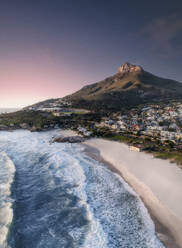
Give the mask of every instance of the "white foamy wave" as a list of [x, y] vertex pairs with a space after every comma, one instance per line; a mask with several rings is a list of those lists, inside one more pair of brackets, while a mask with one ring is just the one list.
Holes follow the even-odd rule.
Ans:
[[[121, 177], [113, 173], [102, 164], [84, 155], [84, 147], [79, 144], [75, 144], [49, 143], [51, 137], [56, 134], [56, 131], [52, 132], [32, 133], [25, 131], [17, 131], [15, 132], [1, 132], [0, 139], [0, 149], [6, 151], [16, 165], [16, 168], [19, 175], [19, 181], [20, 189], [15, 191], [23, 197], [25, 204], [19, 212], [27, 210], [21, 217], [21, 221], [17, 224], [25, 247], [66, 247], [67, 237], [75, 244], [81, 241], [76, 247], [89, 248], [114, 248], [118, 247], [122, 248], [131, 247], [139, 248], [143, 247], [152, 248], [164, 247], [157, 238], [155, 232], [153, 223], [146, 209], [140, 199], [124, 181]], [[11, 165], [9, 169], [4, 170], [6, 162], [0, 161], [0, 169], [2, 173], [8, 171], [11, 175], [5, 184], [0, 184], [4, 197], [2, 202], [10, 204], [2, 206], [2, 215], [10, 218], [2, 219], [4, 224], [0, 226], [0, 240], [7, 238], [8, 230], [8, 226], [11, 222], [13, 217], [11, 206], [10, 191], [15, 169]], [[37, 236], [38, 241], [38, 245], [32, 245]], [[48, 233], [41, 228], [44, 226], [48, 227]], [[66, 236], [62, 235], [62, 229], [66, 234]], [[0, 243], [0, 247], [7, 248]], [[35, 206], [38, 211], [33, 211]], [[66, 217], [63, 215], [66, 209]]]
[[15, 167], [13, 163], [7, 155], [3, 152], [1, 152], [0, 155], [0, 247], [5, 248], [3, 247], [8, 247], [7, 246], [6, 242], [9, 230], [9, 227], [12, 221], [13, 217], [12, 203], [12, 199], [10, 198], [11, 192], [11, 186], [13, 182], [14, 178], [15, 171]]
[[132, 188], [121, 178], [118, 174], [114, 173], [115, 175], [122, 183], [127, 192], [128, 192], [136, 197], [137, 201], [137, 206], [139, 211], [141, 215], [142, 220], [145, 230], [144, 234], [146, 235], [146, 239], [148, 243], [149, 248], [150, 247], [165, 248], [165, 247], [160, 241], [157, 236], [155, 232], [155, 226], [153, 222], [147, 209], [144, 204], [140, 198]]
[[[101, 225], [97, 219], [95, 219], [94, 215], [87, 201], [87, 196], [85, 191], [86, 183], [86, 178], [83, 170], [79, 163], [80, 161], [73, 156], [75, 152], [74, 146], [70, 145], [71, 144], [64, 145], [64, 149], [61, 150], [61, 157], [60, 154], [60, 146], [55, 144], [54, 147], [54, 151], [51, 153], [50, 149], [51, 157], [49, 158], [53, 164], [52, 169], [53, 177], [59, 177], [63, 179], [65, 184], [71, 184], [76, 186], [70, 190], [74, 195], [79, 197], [80, 201], [78, 203], [79, 208], [85, 209], [85, 217], [89, 222], [89, 230], [86, 238], [84, 242], [83, 247], [91, 248], [95, 247], [107, 247], [107, 238], [103, 230]], [[69, 235], [75, 240], [84, 232], [85, 227], [74, 229], [69, 231]], [[78, 151], [79, 152], [83, 151], [83, 147], [77, 147]], [[54, 234], [51, 232], [52, 236]]]
[[[85, 233], [84, 244], [79, 246], [80, 247], [94, 248], [107, 247], [107, 237], [103, 231], [102, 226], [94, 216], [94, 214], [87, 201], [87, 195], [85, 191], [86, 182], [86, 178], [83, 170], [79, 163], [79, 159], [74, 158], [75, 151], [81, 155], [84, 148], [81, 146], [76, 146], [69, 144], [64, 144], [54, 143], [50, 145], [49, 143], [51, 136], [56, 132], [33, 133], [22, 131], [10, 132], [12, 133], [1, 132], [0, 140], [2, 144], [0, 148], [4, 148], [16, 164], [17, 170], [24, 174], [30, 167], [31, 174], [46, 174], [46, 190], [53, 190], [57, 187], [59, 188], [61, 184], [64, 188], [64, 185], [70, 185], [66, 191], [71, 195], [75, 195], [79, 199], [76, 206], [70, 211], [73, 211], [77, 209], [81, 209], [82, 220], [88, 221], [88, 225], [81, 226], [67, 230], [70, 236], [75, 242], [81, 238]], [[49, 236], [58, 238], [56, 231], [56, 226], [49, 228]], [[41, 164], [39, 158], [46, 156], [45, 162]], [[65, 202], [69, 210], [69, 199], [65, 199], [68, 203]], [[21, 166], [26, 163], [25, 167]], [[42, 239], [41, 244], [45, 241]], [[45, 218], [48, 218], [45, 213]]]
[[[117, 247], [120, 242], [119, 247], [136, 247], [159, 248], [164, 248], [163, 244], [160, 242], [155, 233], [155, 228], [153, 223], [147, 210], [137, 194], [133, 190], [119, 175], [114, 173], [110, 171], [104, 166], [100, 163], [86, 156], [84, 157], [76, 152], [76, 156], [79, 157], [80, 163], [83, 167], [86, 175], [88, 175], [88, 179], [91, 178], [87, 183], [87, 194], [91, 200], [90, 203], [90, 208], [95, 210], [95, 215], [98, 220], [102, 222], [102, 226], [105, 233], [108, 233], [108, 247]], [[119, 235], [115, 236], [117, 232]], [[117, 241], [115, 244], [115, 239]]]

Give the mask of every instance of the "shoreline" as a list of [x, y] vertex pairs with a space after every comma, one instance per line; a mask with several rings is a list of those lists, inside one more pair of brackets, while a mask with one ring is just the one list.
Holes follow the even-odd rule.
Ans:
[[[142, 152], [131, 151], [126, 144], [115, 141], [106, 140], [101, 138], [93, 138], [81, 143], [85, 148], [84, 152], [92, 158], [106, 165], [108, 169], [122, 177], [127, 184], [134, 190], [141, 199], [149, 213], [150, 216], [155, 226], [155, 230], [158, 237], [165, 246], [167, 248], [182, 248], [182, 209], [179, 208], [182, 201], [182, 191], [180, 194], [175, 194], [175, 191], [179, 192], [182, 187], [182, 171], [174, 164], [170, 164], [169, 161], [153, 158], [153, 155]], [[174, 172], [180, 176], [180, 182], [176, 183], [173, 178], [170, 186], [172, 186], [171, 192], [166, 189], [166, 192], [160, 190], [160, 182], [155, 181], [156, 171], [160, 179], [166, 179], [167, 182], [172, 176], [168, 174], [169, 178], [165, 178], [165, 173], [164, 172], [172, 168], [176, 169]], [[58, 131], [61, 136], [69, 136], [78, 135], [75, 131], [67, 129]], [[176, 199], [176, 203], [179, 207], [171, 210], [168, 200], [172, 195], [174, 193], [172, 200]], [[149, 185], [151, 182], [151, 177], [154, 188], [150, 188], [145, 179], [150, 175]], [[168, 198], [161, 199], [159, 198], [164, 195]], [[158, 171], [159, 167], [162, 171]], [[162, 181], [164, 185], [166, 181]], [[141, 167], [143, 171], [140, 171]]]
[[[179, 218], [169, 209], [167, 205], [160, 201], [153, 191], [143, 182], [137, 178], [135, 174], [131, 173], [122, 163], [122, 154], [121, 159], [118, 164], [111, 158], [111, 153], [113, 157], [117, 151], [112, 152], [111, 150], [115, 148], [114, 146], [117, 144], [118, 148], [122, 149], [123, 144], [118, 142], [105, 140], [101, 139], [92, 139], [83, 143], [85, 147], [85, 153], [89, 156], [98, 161], [106, 165], [111, 171], [120, 175], [132, 188], [138, 195], [141, 199], [147, 209], [152, 220], [154, 222], [156, 234], [163, 244], [168, 248], [182, 248], [182, 240], [181, 236], [182, 230], [182, 222], [181, 218]], [[107, 144], [106, 148], [101, 145], [106, 142]], [[152, 156], [147, 154], [148, 158], [151, 160]], [[145, 154], [141, 151], [140, 156], [142, 156]], [[162, 160], [158, 159], [156, 160], [159, 162]], [[111, 149], [107, 146], [112, 146]], [[108, 152], [110, 149], [110, 153]]]

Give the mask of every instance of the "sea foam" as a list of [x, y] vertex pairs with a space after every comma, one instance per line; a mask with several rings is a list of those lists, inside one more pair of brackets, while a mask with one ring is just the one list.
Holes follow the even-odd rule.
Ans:
[[[95, 160], [88, 157], [84, 152], [84, 147], [79, 144], [71, 144], [49, 143], [52, 136], [56, 134], [56, 131], [52, 132], [32, 133], [25, 131], [10, 132], [12, 133], [4, 132], [0, 133], [0, 150], [6, 151], [11, 160], [5, 154], [1, 156], [2, 174], [6, 171], [11, 175], [7, 180], [9, 187], [3, 186], [4, 201], [9, 204], [5, 205], [8, 215], [2, 214], [2, 216], [9, 216], [8, 218], [2, 219], [4, 224], [1, 229], [3, 237], [7, 237], [8, 229], [4, 229], [12, 222], [12, 213], [11, 206], [10, 189], [15, 170], [13, 165], [12, 160], [16, 166], [18, 176], [15, 181], [16, 189], [16, 215], [17, 221], [13, 221], [12, 229], [16, 231], [11, 233], [12, 242], [12, 247], [41, 248], [48, 247], [101, 248], [158, 248], [163, 246], [156, 236], [153, 223], [146, 209], [140, 199], [124, 181], [121, 177], [112, 172], [103, 164]], [[3, 169], [6, 164], [10, 165], [8, 169]]]
[[0, 247], [7, 247], [7, 243], [6, 243], [10, 225], [12, 221], [13, 217], [12, 203], [11, 194], [11, 186], [13, 182], [14, 178], [15, 171], [15, 167], [13, 163], [10, 159], [5, 152], [0, 152]]

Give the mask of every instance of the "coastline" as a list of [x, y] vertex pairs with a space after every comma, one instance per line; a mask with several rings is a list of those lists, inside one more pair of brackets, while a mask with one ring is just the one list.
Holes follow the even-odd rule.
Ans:
[[[163, 160], [154, 158], [150, 155], [142, 152], [130, 151], [128, 147], [123, 143], [94, 138], [84, 142], [86, 154], [94, 159], [103, 163], [112, 171], [120, 175], [133, 189], [140, 197], [144, 203], [155, 225], [156, 232], [159, 238], [167, 248], [182, 248], [182, 239], [181, 235], [182, 231], [182, 211], [176, 206], [172, 206], [172, 201], [174, 201], [176, 197], [182, 197], [182, 193], [175, 194], [176, 187], [180, 187], [179, 182], [175, 184], [173, 180], [169, 186], [174, 185], [170, 192], [168, 191], [164, 181], [163, 182], [155, 180], [155, 174], [158, 173], [157, 169], [160, 169], [164, 171], [163, 175], [159, 174], [162, 179], [165, 177], [165, 171], [169, 174], [172, 165], [175, 169], [172, 174], [176, 173], [179, 177], [178, 179], [182, 178], [182, 174], [179, 168], [175, 165]], [[180, 199], [176, 198], [176, 204], [179, 205]], [[169, 180], [172, 175], [167, 175], [170, 177], [165, 180]], [[153, 182], [151, 182], [151, 177], [154, 178]], [[168, 194], [166, 199], [166, 192]], [[179, 191], [182, 188], [178, 188]], [[167, 169], [169, 169], [168, 173]], [[182, 180], [181, 185], [182, 187]]]
[[[119, 175], [124, 179], [139, 196], [146, 207], [155, 226], [155, 229], [159, 239], [163, 242], [166, 248], [182, 248], [182, 239], [181, 235], [182, 231], [182, 209], [178, 208], [173, 208], [167, 200], [172, 198], [175, 204], [180, 205], [182, 194], [180, 191], [182, 184], [182, 171], [174, 164], [169, 163], [168, 161], [154, 158], [151, 154], [147, 154], [143, 152], [131, 151], [128, 146], [122, 143], [98, 138], [92, 138], [82, 143], [85, 148], [84, 151], [87, 155], [107, 166], [110, 170]], [[165, 172], [168, 167], [170, 174], [165, 180], [173, 179], [170, 185], [171, 191], [164, 187], [163, 191], [160, 188], [164, 186]], [[65, 137], [77, 135], [76, 131], [68, 130], [58, 130], [60, 135]], [[146, 182], [151, 183], [150, 178], [154, 179], [158, 173], [163, 183], [162, 186], [158, 181], [152, 180], [154, 188], [149, 187]], [[174, 178], [170, 177], [173, 175], [171, 169], [174, 168], [174, 174], [178, 175], [179, 182], [174, 182]], [[167, 193], [167, 198], [159, 198], [164, 195], [165, 195], [164, 188]], [[176, 190], [178, 194], [176, 196], [175, 192]], [[160, 174], [164, 171], [164, 175]], [[172, 197], [173, 193], [174, 197]]]

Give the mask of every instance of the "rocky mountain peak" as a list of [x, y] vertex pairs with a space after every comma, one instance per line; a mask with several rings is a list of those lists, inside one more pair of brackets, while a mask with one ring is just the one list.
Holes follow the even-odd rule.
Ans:
[[119, 67], [118, 73], [122, 73], [135, 72], [139, 72], [143, 71], [143, 68], [140, 66], [131, 64], [127, 62], [124, 63], [124, 64]]

